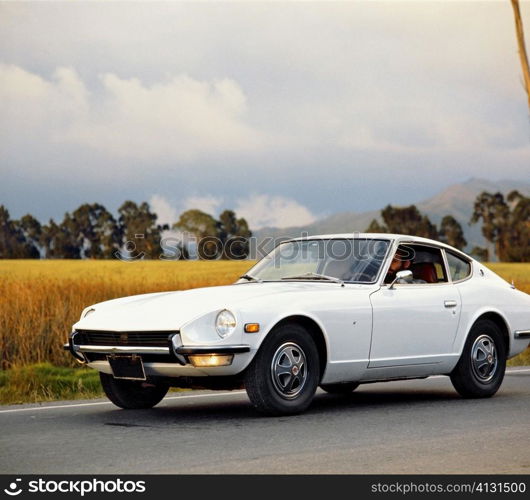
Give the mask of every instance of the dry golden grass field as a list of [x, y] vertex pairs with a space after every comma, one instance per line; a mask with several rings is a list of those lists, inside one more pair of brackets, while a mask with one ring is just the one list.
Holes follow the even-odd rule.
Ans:
[[[77, 321], [83, 308], [90, 304], [122, 296], [168, 290], [179, 290], [232, 283], [251, 266], [253, 262], [243, 261], [146, 261], [127, 263], [115, 261], [44, 260], [40, 261], [22, 260], [0, 260], [0, 350], [1, 358], [0, 387], [8, 372], [18, 371], [22, 378], [30, 380], [35, 378], [35, 368], [45, 374], [50, 374], [53, 367], [77, 367], [76, 363], [62, 348], [72, 324]], [[491, 268], [509, 281], [513, 280], [518, 288], [530, 293], [530, 264], [490, 264]], [[510, 364], [530, 364], [530, 353], [528, 349], [525, 354], [513, 360]]]

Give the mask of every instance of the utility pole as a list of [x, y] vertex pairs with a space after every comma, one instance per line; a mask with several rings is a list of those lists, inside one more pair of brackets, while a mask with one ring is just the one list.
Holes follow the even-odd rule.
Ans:
[[528, 58], [525, 45], [523, 25], [520, 11], [519, 0], [511, 0], [512, 7], [514, 12], [516, 32], [518, 46], [518, 50], [523, 74], [523, 84], [527, 95], [529, 110], [530, 108], [530, 70]]

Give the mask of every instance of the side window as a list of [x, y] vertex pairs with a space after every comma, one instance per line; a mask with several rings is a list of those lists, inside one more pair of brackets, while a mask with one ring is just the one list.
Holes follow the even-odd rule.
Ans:
[[408, 244], [399, 246], [392, 260], [386, 277], [385, 278], [385, 283], [391, 283], [396, 276], [397, 272], [404, 270], [410, 270], [413, 275], [413, 284], [430, 284], [443, 283], [448, 281], [442, 256], [440, 249], [423, 245]]
[[447, 260], [451, 276], [453, 281], [458, 281], [466, 278], [470, 275], [471, 271], [471, 264], [467, 261], [451, 253], [446, 252]]

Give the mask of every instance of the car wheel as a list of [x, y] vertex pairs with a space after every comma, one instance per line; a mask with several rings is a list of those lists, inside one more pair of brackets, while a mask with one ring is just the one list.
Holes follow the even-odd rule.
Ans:
[[109, 400], [118, 407], [125, 409], [143, 409], [152, 408], [162, 400], [169, 390], [168, 384], [147, 382], [131, 380], [116, 379], [111, 375], [100, 372], [100, 380], [104, 391]]
[[465, 344], [461, 358], [450, 376], [453, 385], [460, 395], [467, 398], [474, 398], [489, 397], [495, 394], [503, 381], [506, 367], [506, 350], [501, 331], [495, 323], [489, 320], [479, 320], [471, 329]]
[[324, 384], [319, 387], [326, 392], [331, 394], [344, 395], [350, 394], [352, 392], [361, 384], [357, 383], [339, 383], [335, 384]]
[[267, 415], [284, 415], [300, 413], [306, 409], [310, 404], [317, 388], [320, 376], [319, 355], [314, 341], [309, 332], [301, 326], [296, 324], [285, 324], [271, 331], [264, 341], [245, 373], [245, 386], [250, 400], [254, 407], [260, 412]]

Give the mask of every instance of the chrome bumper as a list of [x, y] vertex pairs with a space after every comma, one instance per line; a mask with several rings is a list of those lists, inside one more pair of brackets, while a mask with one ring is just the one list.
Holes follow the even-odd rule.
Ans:
[[234, 354], [250, 352], [250, 345], [244, 345], [199, 346], [176, 346], [169, 340], [167, 347], [157, 346], [124, 346], [90, 345], [78, 345], [73, 342], [73, 337], [70, 337], [69, 342], [62, 347], [69, 352], [80, 362], [88, 362], [83, 353], [114, 354], [144, 354], [167, 355], [171, 356], [178, 363], [182, 365], [187, 364], [186, 356], [193, 355], [199, 355]]
[[146, 346], [142, 347], [128, 346], [108, 346], [86, 345], [74, 345], [74, 350], [78, 352], [106, 353], [111, 354], [119, 353], [122, 354], [164, 354], [168, 355], [171, 351], [169, 347], [158, 347]]

